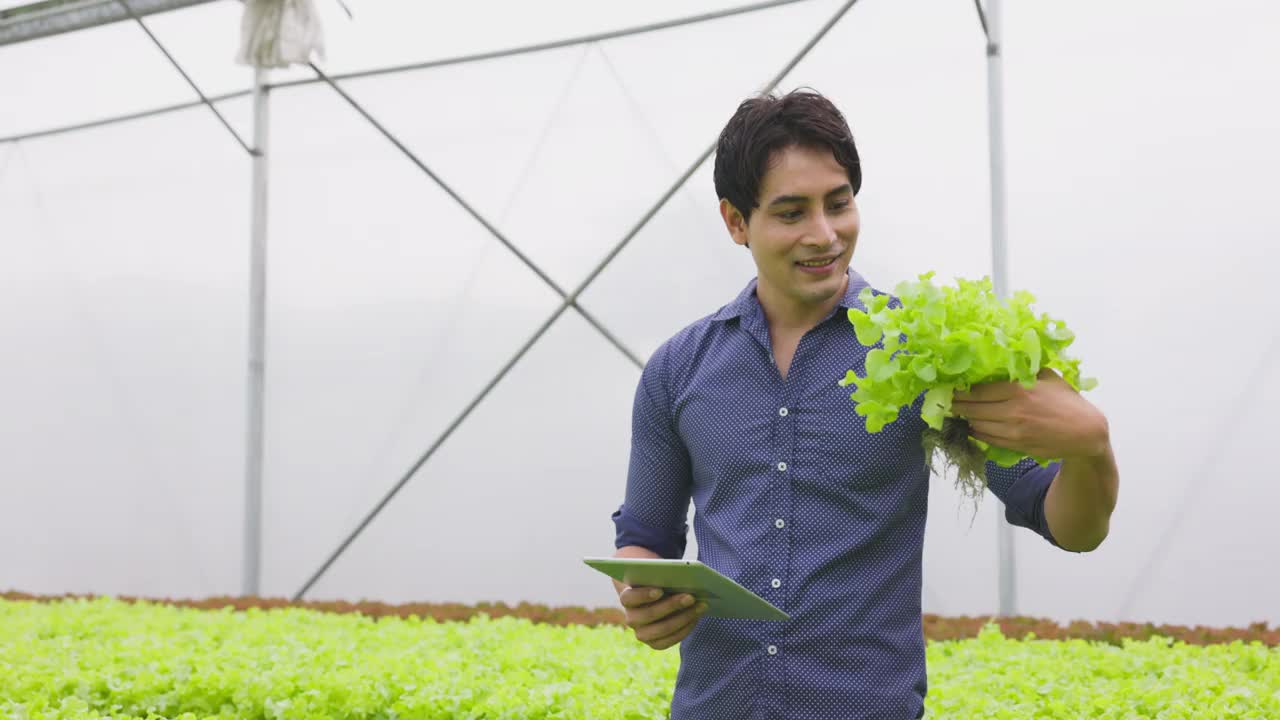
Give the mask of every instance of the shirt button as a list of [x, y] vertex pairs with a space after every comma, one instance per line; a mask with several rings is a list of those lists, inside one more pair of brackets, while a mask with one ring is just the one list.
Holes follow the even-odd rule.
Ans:
[[785, 472], [787, 469], [787, 464], [784, 462], [779, 462], [777, 465], [777, 470]]
[[775, 526], [780, 529], [784, 528], [786, 522], [780, 518], [775, 520]]
[[780, 579], [775, 578], [771, 582], [771, 586], [776, 589], [780, 587], [781, 583]]
[[785, 417], [788, 415], [788, 408], [782, 406], [779, 410], [779, 415]]
[[766, 648], [769, 655], [776, 655], [779, 649], [774, 645], [770, 645]]

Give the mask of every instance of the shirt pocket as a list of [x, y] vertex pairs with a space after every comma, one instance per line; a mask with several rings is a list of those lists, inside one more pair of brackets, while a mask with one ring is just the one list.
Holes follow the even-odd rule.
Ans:
[[855, 491], [868, 491], [893, 485], [908, 477], [914, 477], [925, 463], [922, 445], [922, 433], [926, 426], [919, 414], [919, 404], [902, 408], [897, 419], [873, 434], [866, 430], [866, 419], [855, 412], [855, 405], [845, 394], [840, 402], [827, 402], [816, 408], [801, 439], [815, 458], [823, 481], [840, 489]]

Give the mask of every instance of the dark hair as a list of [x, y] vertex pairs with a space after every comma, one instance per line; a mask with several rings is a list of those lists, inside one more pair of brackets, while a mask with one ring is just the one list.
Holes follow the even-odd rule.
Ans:
[[767, 170], [767, 163], [774, 152], [793, 146], [830, 150], [836, 161], [846, 170], [855, 196], [861, 187], [861, 171], [858, 153], [850, 130], [844, 117], [831, 101], [814, 90], [798, 89], [781, 96], [771, 94], [752, 97], [741, 103], [719, 135], [714, 166], [714, 183], [718, 198], [728, 199], [748, 220], [759, 203], [760, 184]]

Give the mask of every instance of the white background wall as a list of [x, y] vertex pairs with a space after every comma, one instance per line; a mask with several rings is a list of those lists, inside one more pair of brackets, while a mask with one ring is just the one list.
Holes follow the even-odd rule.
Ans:
[[[1279, 536], [1268, 516], [1280, 497], [1269, 458], [1280, 394], [1280, 305], [1268, 288], [1280, 253], [1280, 96], [1274, 88], [1280, 11], [1272, 2], [1006, 4], [1005, 37], [1011, 281], [1078, 332], [1076, 352], [1102, 384], [1089, 397], [1107, 412], [1123, 476], [1120, 501], [1106, 545], [1082, 557], [1056, 551], [1028, 533], [1018, 534], [1020, 611], [1054, 618], [1215, 624], [1280, 623]], [[204, 107], [0, 146], [0, 590], [193, 597], [240, 591], [250, 170], [246, 155]], [[291, 595], [540, 324], [559, 298], [326, 86], [312, 85], [272, 92], [263, 594]], [[712, 141], [738, 102], [768, 81], [838, 7], [817, 0], [712, 23], [500, 60], [355, 80], [343, 86], [564, 288], [573, 288]], [[636, 369], [573, 312], [566, 313], [316, 586], [309, 597], [613, 605], [611, 587], [578, 558], [612, 551], [610, 513], [622, 499]], [[863, 232], [854, 267], [883, 289], [932, 268], [944, 278], [983, 276], [990, 266], [984, 40], [972, 4], [955, 0], [862, 0], [783, 83], [828, 93], [847, 114], [864, 159]], [[701, 168], [583, 296], [583, 303], [643, 358], [680, 327], [726, 303], [754, 271], [718, 223], [709, 163]], [[594, 3], [355, 3], [351, 21], [324, 2], [331, 73], [544, 41], [730, 6], [732, 2]], [[135, 26], [125, 23], [0, 49], [0, 137], [191, 100], [192, 93]], [[935, 481], [926, 544], [925, 611], [968, 615], [996, 611], [995, 498], [987, 498], [973, 522], [946, 479]], [[246, 89], [252, 74], [233, 62], [240, 4], [221, 2], [147, 20], [208, 94]], [[241, 134], [250, 137], [250, 104], [241, 98], [218, 104]]]

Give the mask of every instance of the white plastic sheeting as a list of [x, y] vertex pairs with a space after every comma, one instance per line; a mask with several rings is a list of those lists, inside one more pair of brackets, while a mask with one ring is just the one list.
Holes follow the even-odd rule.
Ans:
[[[1121, 499], [1107, 544], [1088, 555], [1065, 554], [1018, 533], [1019, 612], [1056, 618], [1226, 624], [1280, 620], [1279, 538], [1267, 515], [1280, 497], [1268, 465], [1280, 385], [1280, 303], [1267, 291], [1279, 256], [1280, 99], [1271, 87], [1280, 14], [1270, 3], [1009, 5], [1004, 21], [1011, 287], [1028, 289], [1078, 333], [1076, 351], [1101, 386], [1089, 396], [1108, 413], [1122, 473]], [[201, 596], [239, 591], [250, 181], [248, 158], [207, 109], [203, 107], [0, 146], [0, 589]], [[271, 105], [263, 594], [293, 595], [561, 300], [325, 84], [274, 89]], [[709, 144], [738, 102], [769, 80], [839, 6], [818, 0], [686, 27], [508, 58], [342, 81], [345, 90], [566, 290], [577, 285]], [[614, 604], [609, 582], [580, 564], [580, 555], [611, 552], [611, 513], [623, 494], [636, 369], [570, 309], [313, 587], [308, 598]], [[854, 266], [881, 288], [931, 269], [944, 278], [982, 276], [990, 265], [984, 42], [972, 4], [958, 1], [859, 2], [782, 84], [819, 88], [845, 109], [864, 157], [863, 230]], [[678, 328], [728, 301], [754, 270], [720, 225], [706, 162], [587, 290], [581, 302], [642, 358]], [[545, 41], [728, 7], [731, 3], [464, 5], [350, 3], [354, 21], [324, 2], [330, 74]], [[122, 24], [0, 49], [0, 138], [190, 100], [195, 96], [136, 27]], [[987, 497], [973, 522], [946, 479], [935, 480], [925, 552], [925, 611], [971, 615], [996, 611], [995, 499]], [[148, 19], [148, 24], [208, 96], [248, 89], [252, 73], [233, 63], [239, 4], [226, 1]], [[251, 137], [248, 99], [218, 103], [242, 137]]]

